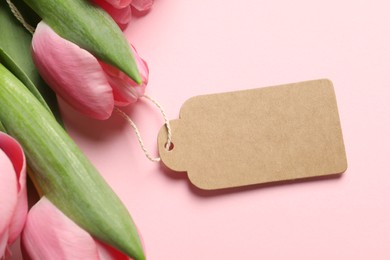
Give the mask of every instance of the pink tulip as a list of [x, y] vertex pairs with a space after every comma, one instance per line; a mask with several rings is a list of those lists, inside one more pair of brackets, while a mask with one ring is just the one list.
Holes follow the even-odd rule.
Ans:
[[24, 154], [22, 149], [15, 139], [1, 132], [0, 133], [0, 192], [1, 190], [0, 201], [0, 258], [6, 254], [8, 245], [11, 245], [17, 238], [20, 234], [26, 220], [27, 208], [26, 174], [26, 163]]
[[49, 201], [46, 197], [42, 197], [40, 201], [32, 207], [28, 215], [24, 230], [22, 236], [22, 249], [25, 259], [39, 260], [44, 259], [82, 260], [86, 259], [91, 260], [126, 260], [130, 259], [125, 255], [118, 251], [95, 240], [85, 231], [78, 226], [67, 217]]
[[[133, 0], [102, 0], [104, 1], [116, 8], [121, 9], [119, 8], [123, 8], [130, 5], [132, 1]], [[100, 0], [99, 2], [101, 2]]]
[[[131, 5], [128, 3], [126, 6], [123, 0], [118, 7], [111, 5], [108, 1], [102, 0], [95, 0], [92, 2], [95, 2], [107, 12], [119, 26], [127, 25], [130, 21], [132, 16], [131, 9]], [[124, 1], [126, 2], [130, 2], [132, 1]], [[116, 1], [112, 1], [110, 2], [114, 2]]]
[[141, 12], [145, 12], [149, 10], [152, 6], [154, 1], [152, 0], [133, 0], [131, 4], [137, 11]]
[[96, 59], [92, 54], [73, 43], [64, 39], [58, 35], [44, 22], [40, 22], [37, 27], [33, 37], [32, 44], [33, 59], [41, 75], [51, 88], [69, 104], [78, 111], [93, 118], [103, 120], [109, 118], [113, 112], [114, 105], [125, 106], [137, 101], [138, 97], [144, 93], [148, 77], [148, 69], [147, 65], [138, 55], [135, 49], [131, 46], [140, 73], [143, 79], [143, 85], [138, 85], [131, 79], [119, 70]]
[[131, 7], [132, 7], [139, 12], [144, 13], [150, 10], [153, 4], [153, 0], [91, 0], [95, 3], [99, 5], [116, 21], [119, 26], [123, 27], [123, 25], [127, 25], [130, 21], [132, 16]]

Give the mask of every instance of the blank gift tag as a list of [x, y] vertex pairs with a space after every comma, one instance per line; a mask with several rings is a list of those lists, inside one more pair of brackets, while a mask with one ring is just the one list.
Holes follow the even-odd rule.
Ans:
[[165, 127], [160, 130], [158, 141], [160, 157], [165, 165], [172, 170], [186, 173], [193, 184], [200, 188], [209, 190], [280, 181], [290, 180], [344, 173], [347, 167], [347, 162], [333, 84], [328, 80], [322, 79], [284, 85], [226, 93], [193, 97], [185, 102], [181, 109], [180, 119], [171, 121], [172, 137], [172, 145], [168, 152], [165, 146], [167, 138], [167, 131]]

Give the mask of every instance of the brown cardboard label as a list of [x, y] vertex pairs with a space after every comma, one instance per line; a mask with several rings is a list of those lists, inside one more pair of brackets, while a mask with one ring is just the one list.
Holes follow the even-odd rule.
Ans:
[[342, 173], [348, 168], [333, 84], [328, 80], [323, 79], [283, 85], [228, 93], [207, 95], [194, 97], [186, 101], [180, 112], [180, 119], [171, 121], [173, 150], [169, 151], [164, 148], [167, 138], [167, 134], [165, 126], [160, 131], [158, 139], [160, 157], [165, 165], [174, 171], [187, 172], [189, 178], [193, 184], [202, 189], [217, 189], [280, 181], [322, 176]]

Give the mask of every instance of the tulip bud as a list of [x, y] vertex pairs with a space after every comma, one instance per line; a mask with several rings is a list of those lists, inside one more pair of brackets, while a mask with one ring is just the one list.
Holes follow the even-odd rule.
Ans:
[[110, 117], [115, 105], [127, 105], [136, 101], [138, 97], [143, 94], [148, 80], [148, 69], [146, 64], [138, 55], [134, 48], [133, 51], [136, 64], [140, 71], [143, 84], [139, 85], [125, 74], [114, 67], [98, 61], [92, 54], [73, 43], [64, 39], [57, 34], [44, 22], [40, 22], [37, 27], [33, 37], [32, 44], [33, 59], [42, 77], [55, 92], [64, 99], [67, 103], [80, 112], [93, 118], [102, 120]]
[[92, 1], [96, 3], [106, 11], [114, 20], [120, 27], [124, 27], [124, 25], [126, 25], [130, 22], [132, 14], [131, 11], [131, 5], [129, 4], [126, 6], [120, 7], [116, 7], [104, 0], [94, 0]]
[[22, 236], [22, 251], [25, 258], [29, 258], [33, 260], [46, 259], [66, 259], [111, 260], [129, 260], [129, 258], [123, 254], [108, 246], [104, 245], [93, 239], [91, 235], [78, 226], [50, 202], [46, 197], [42, 197], [39, 202], [34, 205], [29, 212]]
[[85, 0], [24, 0], [54, 31], [62, 37], [76, 44], [82, 48], [88, 51], [101, 60], [118, 68], [131, 78], [138, 84], [142, 83], [141, 77], [139, 73], [132, 53], [130, 47], [120, 29], [108, 14], [98, 6], [92, 4]]

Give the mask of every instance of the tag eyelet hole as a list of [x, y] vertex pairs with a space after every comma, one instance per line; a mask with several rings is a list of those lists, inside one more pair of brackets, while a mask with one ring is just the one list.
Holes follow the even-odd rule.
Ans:
[[169, 148], [168, 145], [168, 143], [166, 143], [164, 147], [165, 147], [165, 149], [169, 152], [173, 150], [174, 149], [174, 145], [171, 141]]

